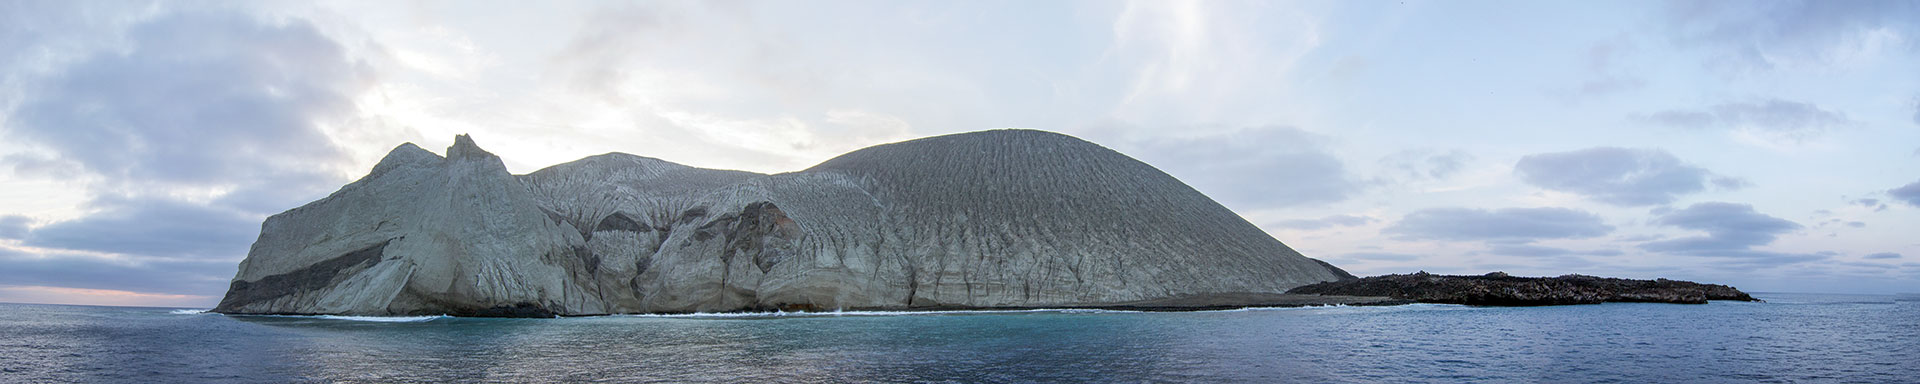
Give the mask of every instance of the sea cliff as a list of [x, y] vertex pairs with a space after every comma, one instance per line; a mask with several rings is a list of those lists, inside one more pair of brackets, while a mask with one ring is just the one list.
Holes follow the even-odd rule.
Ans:
[[798, 172], [771, 174], [697, 168], [625, 153], [597, 155], [519, 176], [508, 173], [501, 159], [462, 134], [442, 157], [412, 144], [399, 145], [365, 176], [322, 199], [268, 218], [215, 313], [247, 314], [536, 316], [784, 310], [1082, 307], [1205, 308], [1367, 300], [1282, 296], [1288, 288], [1354, 276], [1297, 252], [1210, 198], [1156, 168], [1105, 147], [1066, 135], [1034, 130], [991, 130], [926, 138], [860, 149]]

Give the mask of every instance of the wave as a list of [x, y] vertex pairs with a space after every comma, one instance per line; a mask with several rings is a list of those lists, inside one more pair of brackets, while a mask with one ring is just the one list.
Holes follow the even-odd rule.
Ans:
[[[1289, 307], [1248, 307], [1231, 309], [1186, 311], [1148, 311], [1113, 309], [1069, 308], [949, 310], [905, 311], [864, 310], [816, 312], [731, 312], [668, 314], [616, 314], [609, 317], [688, 319], [761, 319], [786, 318], [873, 317], [934, 316], [1017, 314], [1151, 314], [1156, 313], [1175, 314], [1256, 312], [1279, 311], [1308, 311], [1321, 314], [1370, 313], [1376, 312], [1471, 309], [1470, 305], [1415, 303], [1389, 306], [1359, 306], [1337, 305]], [[455, 318], [447, 315], [421, 316], [353, 316], [331, 315], [233, 315], [239, 316], [398, 323], [421, 322]], [[212, 313], [204, 310], [173, 310], [172, 314], [195, 314]]]
[[192, 315], [205, 314], [212, 313], [207, 309], [176, 309], [169, 312], [170, 314], [179, 315]]
[[971, 310], [893, 311], [876, 311], [870, 310], [854, 311], [808, 312], [742, 312], [663, 314], [625, 314], [611, 315], [617, 317], [654, 318], [716, 319], [808, 318], [821, 317], [872, 317], [1017, 314], [1053, 313], [1060, 314], [1092, 314], [1189, 313], [1221, 313], [1271, 311], [1323, 311], [1329, 313], [1344, 313], [1419, 310], [1451, 310], [1472, 308], [1466, 305], [1417, 303], [1391, 306], [1349, 306], [1345, 305], [1282, 307], [1251, 307], [1216, 310], [1178, 311], [1146, 311], [1111, 309], [1066, 308], [1040, 309], [995, 310], [991, 309]]
[[1021, 309], [1019, 310], [944, 310], [922, 311], [842, 311], [820, 312], [737, 312], [670, 314], [626, 314], [612, 315], [620, 317], [656, 318], [734, 319], [743, 318], [797, 318], [820, 317], [869, 317], [914, 316], [962, 315], [995, 314], [1058, 313], [1071, 314], [1128, 313], [1140, 313], [1140, 311], [1094, 309]]
[[446, 315], [393, 317], [385, 316], [348, 316], [326, 315], [312, 316], [321, 319], [351, 321], [376, 322], [425, 322], [440, 319], [452, 318]]
[[342, 321], [397, 323], [426, 322], [441, 319], [449, 319], [454, 317], [446, 315], [418, 316], [355, 316], [333, 315], [229, 315], [232, 316], [278, 318], [303, 319], [337, 320]]
[[1458, 304], [1415, 303], [1407, 304], [1385, 305], [1363, 305], [1355, 306], [1342, 304], [1288, 307], [1251, 307], [1235, 309], [1204, 312], [1232, 312], [1255, 311], [1315, 311], [1335, 313], [1370, 312], [1429, 310], [1447, 310], [1470, 309], [1475, 307]]

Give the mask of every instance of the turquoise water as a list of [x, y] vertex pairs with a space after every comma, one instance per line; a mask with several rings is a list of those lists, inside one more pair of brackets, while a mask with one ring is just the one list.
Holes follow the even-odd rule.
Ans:
[[1768, 303], [1719, 302], [1697, 305], [1628, 303], [1534, 308], [1484, 308], [1443, 305], [1271, 309], [1184, 313], [1073, 311], [921, 314], [853, 313], [830, 316], [604, 317], [552, 319], [233, 317], [177, 309], [0, 304], [0, 382], [393, 382], [398, 381], [831, 382], [1916, 382], [1920, 369], [1920, 302], [1895, 301], [1892, 296], [1757, 294]]

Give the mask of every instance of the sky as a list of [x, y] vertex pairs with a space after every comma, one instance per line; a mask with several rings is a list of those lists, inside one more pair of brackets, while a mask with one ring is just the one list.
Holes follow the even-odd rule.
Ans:
[[696, 166], [772, 173], [800, 170], [852, 149], [928, 136], [1000, 128], [1040, 129], [1074, 135], [1143, 160], [1194, 186], [1292, 247], [1360, 275], [1416, 272], [1550, 276], [1570, 273], [1726, 283], [1753, 292], [1920, 293], [1920, 67], [1920, 3], [1897, 1], [1686, 2], [1682, 1], [1033, 1], [405, 2], [383, 1], [251, 2], [0, 1], [0, 302], [209, 307], [218, 301], [268, 216], [325, 196], [359, 177], [390, 149], [407, 141], [438, 150], [466, 132], [518, 173], [605, 152], [626, 152]]

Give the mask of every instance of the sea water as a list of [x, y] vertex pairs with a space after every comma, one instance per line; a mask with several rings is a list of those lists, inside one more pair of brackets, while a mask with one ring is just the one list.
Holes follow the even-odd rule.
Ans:
[[1894, 296], [1757, 294], [1766, 303], [1718, 302], [1702, 305], [1623, 303], [1577, 306], [1497, 308], [1426, 304], [1383, 307], [1332, 307], [1169, 313], [1062, 310], [915, 313], [877, 312], [632, 316], [532, 319], [225, 316], [189, 309], [0, 304], [0, 382], [583, 382], [1631, 382], [1920, 382], [1920, 302], [1894, 300]]

